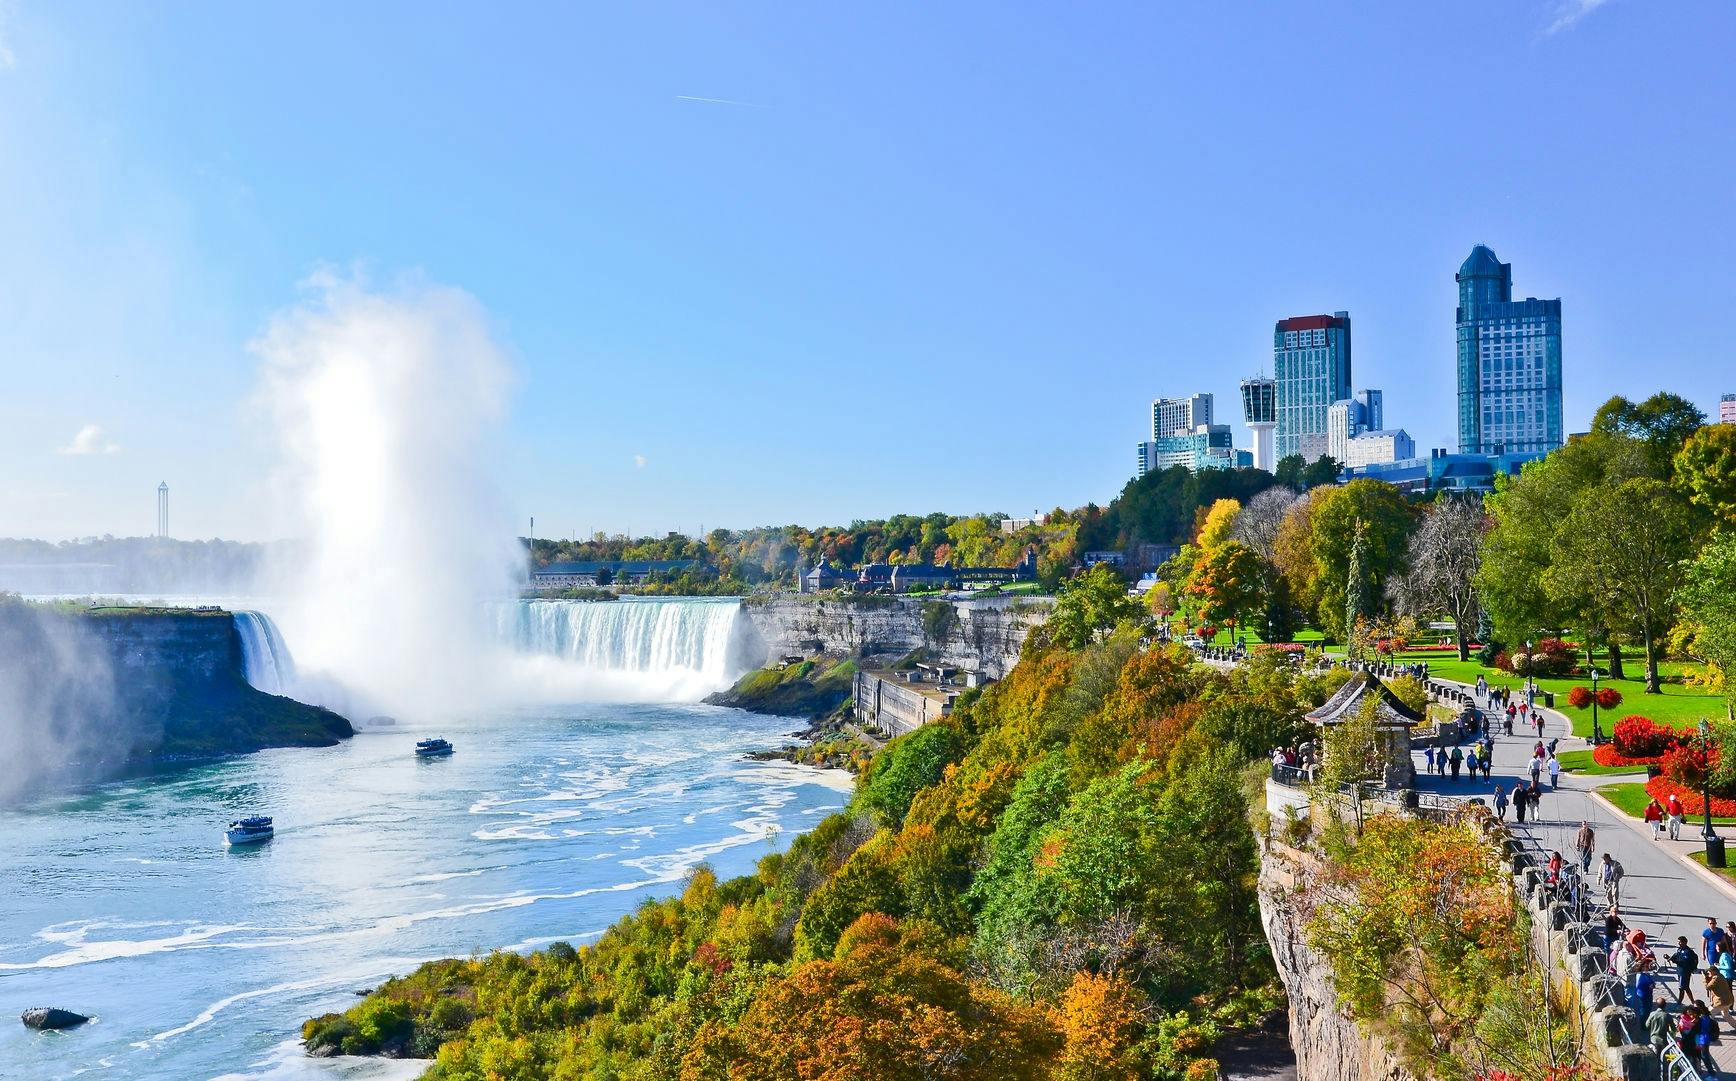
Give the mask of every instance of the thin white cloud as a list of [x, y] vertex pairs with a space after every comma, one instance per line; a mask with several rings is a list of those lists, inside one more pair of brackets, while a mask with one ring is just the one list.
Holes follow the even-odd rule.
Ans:
[[761, 109], [767, 106], [737, 100], [681, 95], [676, 95], [674, 100], [686, 102], [712, 104]]
[[647, 464], [647, 460], [645, 456], [641, 454], [635, 454], [632, 459], [635, 469], [644, 469]]
[[1550, 35], [1567, 30], [1589, 15], [1606, 4], [1609, 0], [1565, 0], [1557, 6], [1555, 19], [1543, 33]]
[[13, 13], [13, 6], [10, 0], [0, 0], [0, 69], [9, 69], [14, 67], [16, 58], [14, 53], [8, 44], [8, 24]]
[[58, 448], [57, 453], [64, 455], [92, 455], [117, 453], [121, 448], [108, 439], [100, 425], [88, 424], [79, 429], [68, 445]]

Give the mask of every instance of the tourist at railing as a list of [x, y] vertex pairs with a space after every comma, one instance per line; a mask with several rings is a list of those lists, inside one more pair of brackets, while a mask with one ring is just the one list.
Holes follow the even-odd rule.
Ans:
[[1676, 972], [1678, 987], [1677, 995], [1675, 1000], [1678, 1004], [1689, 1000], [1691, 995], [1691, 981], [1699, 966], [1699, 958], [1685, 936], [1678, 936], [1676, 949], [1666, 956], [1665, 960], [1671, 964]]

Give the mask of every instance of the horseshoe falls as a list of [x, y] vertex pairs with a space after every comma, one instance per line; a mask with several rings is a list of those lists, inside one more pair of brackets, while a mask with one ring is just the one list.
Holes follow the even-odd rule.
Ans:
[[753, 664], [745, 642], [745, 622], [738, 599], [688, 598], [656, 599], [625, 598], [607, 602], [531, 600], [496, 607], [496, 639], [512, 646], [526, 679], [537, 685], [541, 697], [641, 701], [691, 701], [724, 687]]

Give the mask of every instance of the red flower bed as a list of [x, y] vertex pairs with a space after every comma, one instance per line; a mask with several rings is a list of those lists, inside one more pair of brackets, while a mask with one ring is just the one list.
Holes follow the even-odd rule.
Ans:
[[1572, 708], [1582, 709], [1588, 708], [1593, 699], [1591, 692], [1583, 686], [1574, 686], [1569, 691], [1567, 701]]
[[1616, 751], [1629, 758], [1640, 759], [1659, 757], [1665, 755], [1679, 743], [1679, 736], [1677, 731], [1667, 726], [1657, 724], [1650, 719], [1640, 715], [1628, 715], [1614, 725], [1612, 736]]
[[1663, 763], [1666, 756], [1662, 755], [1635, 757], [1631, 757], [1621, 754], [1612, 743], [1607, 742], [1597, 746], [1593, 751], [1594, 761], [1606, 767], [1651, 765]]
[[[1685, 787], [1673, 781], [1669, 777], [1661, 775], [1648, 781], [1645, 787], [1648, 794], [1662, 803], [1667, 801], [1669, 795], [1673, 792], [1682, 803], [1687, 815], [1703, 814], [1705, 807], [1701, 792], [1697, 789]], [[1712, 814], [1716, 817], [1736, 817], [1736, 799], [1713, 796], [1711, 803]]]

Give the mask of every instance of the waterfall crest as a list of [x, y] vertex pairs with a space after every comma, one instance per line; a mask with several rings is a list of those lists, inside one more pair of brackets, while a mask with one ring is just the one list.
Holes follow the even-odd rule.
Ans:
[[625, 598], [607, 602], [544, 600], [523, 601], [497, 608], [497, 635], [520, 653], [559, 659], [591, 677], [592, 682], [623, 694], [664, 700], [694, 698], [723, 687], [745, 669], [738, 632], [743, 621], [738, 600], [701, 598], [655, 599]]
[[245, 678], [254, 688], [270, 694], [287, 695], [297, 680], [293, 658], [276, 625], [270, 617], [261, 612], [249, 610], [233, 611], [234, 624], [241, 641]]

